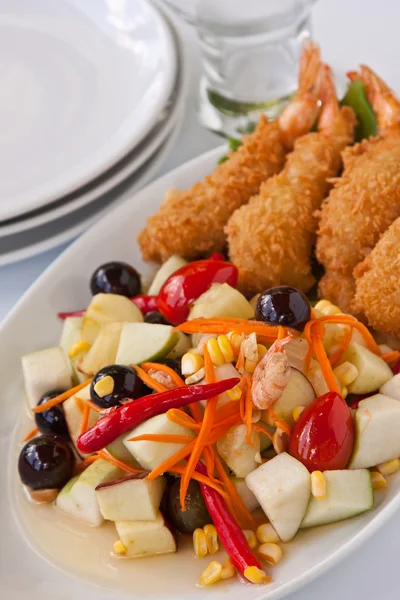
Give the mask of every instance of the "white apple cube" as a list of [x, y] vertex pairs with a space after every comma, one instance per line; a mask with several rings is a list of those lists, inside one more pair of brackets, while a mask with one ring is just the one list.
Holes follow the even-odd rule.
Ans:
[[129, 476], [116, 481], [100, 484], [96, 489], [96, 493], [100, 511], [104, 519], [114, 521], [151, 521], [156, 520], [162, 496], [165, 489], [166, 482], [164, 477], [159, 477], [149, 482], [145, 476]]
[[217, 317], [227, 318], [229, 317], [247, 319], [254, 317], [254, 310], [244, 295], [237, 290], [226, 283], [214, 283], [211, 287], [198, 298], [194, 302], [189, 315], [189, 320], [202, 317], [208, 318]]
[[177, 548], [175, 537], [159, 511], [155, 519], [150, 521], [116, 521], [115, 523], [118, 534], [122, 543], [126, 549], [124, 556], [127, 558], [135, 558], [148, 557], [176, 552]]
[[[70, 398], [63, 403], [63, 408], [67, 425], [72, 443], [74, 444], [75, 448], [80, 455], [85, 456], [77, 448], [77, 440], [80, 434], [80, 430], [83, 416], [83, 413], [86, 401], [90, 399], [90, 384], [87, 385]], [[91, 409], [89, 413], [88, 428], [91, 428], [98, 419], [100, 415], [95, 411]]]
[[91, 347], [80, 363], [79, 368], [88, 376], [93, 375], [106, 366], [115, 364], [116, 358], [123, 323], [111, 323], [102, 327]]
[[103, 483], [121, 478], [125, 472], [104, 459], [98, 459], [87, 468], [83, 473], [66, 484], [57, 497], [56, 502], [56, 507], [61, 511], [76, 519], [81, 521], [92, 527], [98, 527], [103, 524], [104, 519], [100, 511], [99, 505], [96, 493], [96, 487]]
[[46, 393], [57, 389], [66, 390], [72, 387], [71, 371], [71, 367], [61, 348], [57, 346], [22, 356], [22, 368], [24, 377], [25, 389], [30, 407], [35, 407], [42, 396]]
[[129, 432], [124, 439], [125, 446], [142, 467], [151, 471], [185, 446], [183, 443], [170, 443], [150, 441], [129, 441], [131, 438], [146, 434], [186, 435], [194, 439], [195, 435], [193, 431], [185, 427], [170, 421], [165, 414], [160, 414], [144, 422]]
[[380, 389], [380, 393], [396, 400], [400, 400], [400, 372], [387, 381]]
[[70, 349], [73, 345], [81, 340], [83, 317], [67, 317], [64, 321], [60, 342], [60, 346], [64, 353], [67, 360], [71, 365], [74, 382], [81, 383], [87, 379], [87, 375], [78, 371], [78, 364], [87, 352], [87, 350], [84, 350], [75, 357], [71, 358], [69, 356]]
[[82, 329], [82, 339], [92, 345], [102, 326], [112, 323], [121, 322], [143, 322], [143, 315], [139, 309], [129, 298], [116, 294], [109, 294], [99, 293], [93, 297], [84, 315]]
[[342, 357], [340, 364], [347, 361], [355, 365], [358, 371], [358, 376], [352, 383], [347, 386], [350, 393], [359, 394], [365, 394], [377, 391], [382, 386], [393, 377], [392, 371], [386, 362], [367, 348], [355, 342], [351, 342]]
[[251, 433], [250, 444], [247, 440], [247, 428], [245, 424], [240, 424], [231, 427], [226, 434], [219, 439], [217, 443], [217, 450], [228, 466], [238, 478], [243, 478], [256, 469], [260, 464], [256, 461], [256, 457], [260, 452], [260, 434], [252, 429]]

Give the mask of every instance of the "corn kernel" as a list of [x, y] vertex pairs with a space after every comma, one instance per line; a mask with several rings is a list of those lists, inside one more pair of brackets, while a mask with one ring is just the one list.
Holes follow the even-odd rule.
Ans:
[[244, 367], [247, 372], [251, 374], [254, 373], [256, 367], [258, 363], [256, 362], [258, 361], [253, 361], [249, 359], [245, 359]]
[[233, 577], [236, 575], [236, 571], [232, 564], [231, 560], [228, 558], [222, 566], [221, 577], [222, 580], [228, 579]]
[[182, 356], [181, 363], [181, 370], [183, 375], [189, 376], [195, 373], [199, 370], [204, 366], [204, 361], [202, 357], [198, 354], [194, 352], [189, 351]]
[[229, 390], [226, 392], [230, 399], [235, 401], [240, 400], [242, 394], [242, 390], [240, 386], [238, 385], [235, 386], [235, 387], [230, 390]]
[[257, 409], [253, 409], [252, 414], [252, 420], [251, 418], [252, 423], [258, 423], [261, 419], [261, 410]]
[[347, 386], [351, 384], [358, 376], [358, 371], [357, 367], [350, 362], [346, 361], [334, 369], [333, 371], [342, 386]]
[[205, 585], [210, 585], [217, 582], [221, 579], [222, 569], [222, 565], [216, 561], [212, 561], [208, 566], [203, 572], [200, 577], [200, 584]]
[[251, 530], [249, 530], [245, 529], [247, 530], [242, 530], [245, 536], [250, 547], [250, 548], [254, 548], [258, 545], [257, 540], [256, 534]]
[[254, 457], [255, 462], [259, 464], [262, 464], [263, 462], [263, 458], [261, 456], [260, 452], [257, 452]]
[[395, 473], [396, 472], [400, 469], [400, 458], [396, 458], [389, 461], [382, 463], [376, 467], [379, 472], [384, 476], [388, 476]]
[[91, 346], [88, 342], [81, 340], [80, 340], [71, 345], [69, 349], [68, 354], [69, 358], [74, 358], [80, 354], [89, 350]]
[[349, 392], [348, 393], [348, 389], [345, 385], [341, 390], [341, 394], [343, 399], [347, 399], [345, 398], [347, 397]]
[[317, 499], [324, 499], [326, 496], [326, 479], [321, 471], [315, 471], [311, 473], [311, 492], [313, 496]]
[[97, 381], [93, 388], [96, 394], [101, 398], [113, 393], [114, 388], [114, 384], [115, 386], [114, 380], [111, 376], [107, 375], [107, 376]]
[[392, 348], [386, 344], [381, 344], [380, 346], [379, 344], [379, 349], [382, 354], [389, 353], [393, 352], [393, 348]]
[[235, 360], [235, 356], [234, 351], [229, 340], [226, 335], [219, 335], [217, 339], [218, 346], [224, 358], [226, 363], [232, 362]]
[[325, 300], [321, 300], [315, 305], [314, 309], [315, 309], [320, 312], [324, 316], [334, 315], [337, 314], [341, 314], [341, 312], [340, 308], [330, 302], [331, 301]]
[[256, 584], [267, 583], [272, 579], [268, 577], [264, 571], [255, 566], [251, 566], [246, 568], [244, 572], [244, 576], [252, 583]]
[[376, 471], [372, 471], [370, 474], [371, 477], [371, 481], [373, 489], [380, 489], [386, 486], [387, 485], [387, 481], [383, 475], [380, 472]]
[[212, 363], [216, 366], [220, 366], [224, 364], [225, 364], [225, 359], [219, 347], [217, 340], [214, 338], [207, 340], [207, 347]]
[[258, 549], [258, 554], [266, 561], [271, 564], [277, 564], [281, 560], [282, 556], [282, 549], [278, 544], [274, 543], [263, 543]]
[[185, 383], [188, 385], [197, 383], [202, 380], [205, 376], [205, 370], [203, 366], [201, 369], [200, 369], [192, 375], [188, 377], [185, 379]]
[[263, 358], [268, 351], [268, 350], [265, 346], [261, 344], [257, 344], [258, 360], [259, 361]]
[[240, 334], [234, 331], [232, 331], [227, 334], [227, 337], [236, 355], [238, 355], [240, 351], [241, 344], [243, 340], [243, 338], [242, 334]]
[[205, 536], [207, 546], [209, 554], [215, 554], [219, 549], [217, 532], [215, 526], [212, 524], [206, 524], [203, 529]]
[[256, 531], [256, 535], [259, 542], [263, 543], [267, 543], [271, 542], [276, 543], [280, 541], [280, 539], [278, 535], [273, 527], [270, 523], [266, 523], [259, 526]]
[[299, 419], [302, 412], [304, 411], [305, 407], [301, 405], [299, 405], [293, 409], [293, 411], [292, 415], [295, 422], [297, 422]]
[[117, 555], [124, 555], [126, 552], [126, 548], [122, 542], [123, 541], [119, 540], [115, 542], [113, 546], [113, 552]]
[[197, 557], [205, 557], [208, 553], [208, 549], [206, 537], [204, 530], [198, 527], [193, 533], [193, 544], [195, 553]]

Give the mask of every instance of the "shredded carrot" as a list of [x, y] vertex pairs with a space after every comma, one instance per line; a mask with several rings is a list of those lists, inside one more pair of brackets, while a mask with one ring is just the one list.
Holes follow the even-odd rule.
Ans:
[[83, 413], [86, 401], [82, 399], [77, 396], [75, 396], [75, 403], [78, 409], [81, 413]]
[[[191, 476], [195, 470], [197, 464], [212, 428], [215, 418], [216, 406], [218, 402], [218, 396], [208, 399], [206, 406], [202, 423], [192, 452], [191, 453], [181, 479], [180, 490], [180, 501], [182, 510], [185, 510], [185, 500]], [[214, 366], [211, 360], [207, 345], [204, 348], [204, 359], [205, 377], [206, 383], [213, 383], [216, 379]]]
[[240, 372], [242, 372], [244, 365], [245, 360], [244, 357], [244, 352], [242, 346], [241, 344], [238, 357], [235, 367]]
[[246, 440], [250, 445], [254, 445], [254, 444], [251, 438], [252, 428], [252, 414], [253, 408], [251, 388], [252, 383], [250, 377], [247, 383], [247, 387], [245, 401], [245, 413], [246, 435]]
[[[194, 471], [191, 478], [208, 486], [216, 490], [224, 499], [228, 500], [229, 498], [228, 494], [222, 490], [221, 486], [217, 484], [209, 478], [201, 474], [196, 471]], [[170, 472], [179, 474], [183, 476], [185, 472], [186, 467], [179, 466], [175, 466], [168, 471]]]
[[151, 362], [145, 362], [141, 364], [141, 368], [145, 370], [146, 372], [151, 369], [161, 371], [165, 373], [170, 376], [171, 380], [175, 383], [177, 387], [182, 387], [186, 385], [183, 379], [170, 367], [164, 364], [155, 363]]
[[311, 308], [311, 320], [315, 320], [316, 318], [316, 314], [314, 308]]
[[269, 405], [267, 411], [268, 416], [270, 420], [274, 423], [277, 428], [279, 428], [285, 433], [290, 436], [291, 432], [291, 428], [287, 422], [283, 419], [279, 417], [275, 413], [273, 410], [272, 405]]
[[85, 465], [89, 465], [91, 464], [100, 458], [98, 454], [96, 453], [93, 454], [85, 458], [83, 462], [84, 462]]
[[184, 459], [191, 453], [193, 449], [195, 444], [195, 439], [192, 442], [188, 444], [173, 455], [150, 472], [147, 478], [150, 481], [154, 479], [165, 472], [171, 471], [175, 467], [177, 463]]
[[313, 337], [313, 346], [315, 354], [320, 366], [326, 382], [330, 391], [334, 391], [340, 394], [341, 390], [338, 384], [335, 376], [332, 369], [332, 366], [328, 358], [323, 344], [324, 330], [323, 324], [320, 320], [316, 321], [315, 333], [315, 337]]
[[232, 416], [221, 421], [216, 423], [211, 430], [211, 432], [208, 441], [207, 439], [207, 444], [210, 445], [214, 443], [220, 439], [232, 426], [237, 425], [243, 423], [243, 421], [240, 415], [232, 415]]
[[239, 415], [239, 403], [236, 401], [230, 401], [225, 404], [220, 408], [216, 411], [215, 418], [216, 422], [222, 421], [224, 419], [230, 417], [234, 415]]
[[[239, 333], [250, 334], [254, 332], [260, 337], [260, 341], [276, 341], [278, 334], [278, 327], [268, 325], [261, 321], [249, 321], [245, 319], [223, 318], [197, 318], [179, 325], [174, 329], [187, 333], [207, 333], [226, 334], [233, 330]], [[288, 335], [288, 332], [297, 337], [299, 336], [299, 332], [284, 327], [285, 332], [284, 336]]]
[[99, 458], [106, 460], [125, 471], [132, 474], [138, 474], [146, 472], [146, 470], [138, 468], [135, 468], [122, 461], [115, 458], [110, 454], [104, 450], [100, 450], [97, 454]]
[[195, 422], [192, 418], [183, 411], [179, 409], [169, 409], [166, 414], [167, 418], [171, 421], [175, 423], [196, 431], [200, 430], [200, 424]]
[[136, 371], [141, 380], [149, 387], [155, 391], [158, 392], [162, 392], [167, 391], [168, 388], [154, 379], [149, 375], [143, 369], [136, 365], [131, 365]]
[[86, 403], [84, 408], [82, 420], [79, 433], [81, 435], [87, 430], [88, 426], [89, 418], [91, 409], [87, 402]]
[[254, 524], [252, 516], [245, 506], [242, 499], [239, 494], [236, 487], [229, 477], [225, 470], [217, 453], [215, 451], [215, 467], [221, 481], [225, 486], [226, 491], [230, 498], [231, 511], [234, 517], [237, 519], [240, 526], [245, 529], [253, 529]]
[[27, 442], [33, 438], [39, 433], [39, 429], [36, 427], [30, 431], [23, 439], [23, 443]]
[[195, 420], [199, 423], [201, 422], [203, 418], [203, 414], [200, 406], [198, 402], [196, 402], [189, 405], [188, 406], [189, 409], [191, 413]]
[[242, 391], [241, 398], [240, 396], [239, 402], [239, 406], [240, 416], [243, 421], [245, 417], [246, 396], [248, 377], [246, 376], [242, 378], [241, 383], [240, 383]]
[[252, 423], [252, 428], [260, 433], [265, 434], [271, 441], [273, 440], [273, 436], [271, 435], [269, 431], [268, 431], [263, 427], [257, 423]]
[[369, 331], [366, 326], [359, 321], [352, 317], [348, 315], [340, 314], [325, 316], [318, 319], [317, 321], [320, 323], [327, 323], [348, 325], [356, 329], [360, 332], [364, 339], [368, 347], [374, 354], [381, 355], [379, 348], [372, 335]]
[[308, 351], [305, 360], [305, 365], [306, 369], [308, 369], [314, 352], [313, 347], [312, 338], [311, 336], [312, 326], [315, 321], [310, 321], [306, 323], [304, 330], [304, 337], [307, 341], [308, 343]]
[[393, 351], [389, 353], [385, 353], [381, 354], [381, 358], [384, 360], [388, 363], [394, 363], [398, 361], [400, 357], [400, 352], [396, 350]]
[[164, 434], [141, 434], [143, 435], [136, 436], [126, 440], [131, 442], [140, 441], [149, 441], [169, 443], [178, 444], [186, 444], [192, 441], [194, 437], [184, 435]]
[[90, 384], [93, 378], [90, 378], [84, 382], [70, 389], [40, 405], [33, 408], [32, 412], [36, 413], [40, 413], [45, 411], [63, 402], [74, 395], [89, 384]]
[[214, 477], [215, 467], [215, 452], [211, 446], [206, 446], [203, 450], [203, 454], [206, 465], [207, 473], [208, 477], [217, 484], [221, 485], [220, 481]]
[[102, 409], [90, 400], [87, 400], [86, 403], [87, 407], [88, 406], [94, 411], [98, 413], [101, 413], [102, 411]]
[[341, 344], [339, 349], [335, 352], [329, 357], [329, 361], [332, 366], [336, 365], [342, 358], [344, 353], [347, 349], [349, 345], [352, 338], [352, 328], [350, 327], [348, 328], [347, 328]]
[[287, 334], [284, 327], [280, 326], [278, 326], [278, 334], [277, 338], [278, 340], [282, 340]]

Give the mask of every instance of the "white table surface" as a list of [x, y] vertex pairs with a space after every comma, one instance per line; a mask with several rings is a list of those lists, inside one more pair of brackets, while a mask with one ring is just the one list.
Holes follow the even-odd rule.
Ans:
[[[396, 0], [319, 0], [314, 9], [314, 38], [321, 44], [323, 57], [333, 68], [342, 72], [356, 67], [359, 62], [364, 62], [374, 68], [395, 88], [400, 90], [400, 45], [398, 34], [400, 19], [400, 2]], [[382, 600], [396, 600], [400, 598], [399, 584], [397, 577], [400, 531], [400, 512], [368, 543], [340, 565], [290, 597], [297, 600], [366, 600], [378, 598]], [[202, 129], [196, 121], [194, 104], [200, 64], [195, 37], [190, 27], [179, 27], [185, 43], [185, 51], [193, 67], [191, 71], [192, 84], [181, 133], [174, 149], [157, 175], [162, 175], [187, 160], [222, 143], [220, 138]], [[65, 249], [65, 245], [30, 259], [0, 268], [0, 322], [13, 305], [51, 262]]]

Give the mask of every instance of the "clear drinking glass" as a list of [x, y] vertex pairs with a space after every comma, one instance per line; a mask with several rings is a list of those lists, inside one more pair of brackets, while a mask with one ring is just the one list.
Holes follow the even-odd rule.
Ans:
[[198, 110], [200, 121], [208, 128], [220, 133], [236, 137], [253, 128], [261, 111], [274, 118], [280, 112], [297, 89], [297, 72], [300, 52], [303, 42], [311, 36], [310, 13], [314, 0], [164, 0], [184, 18], [196, 26], [200, 42], [203, 65], [203, 72], [200, 83]]

